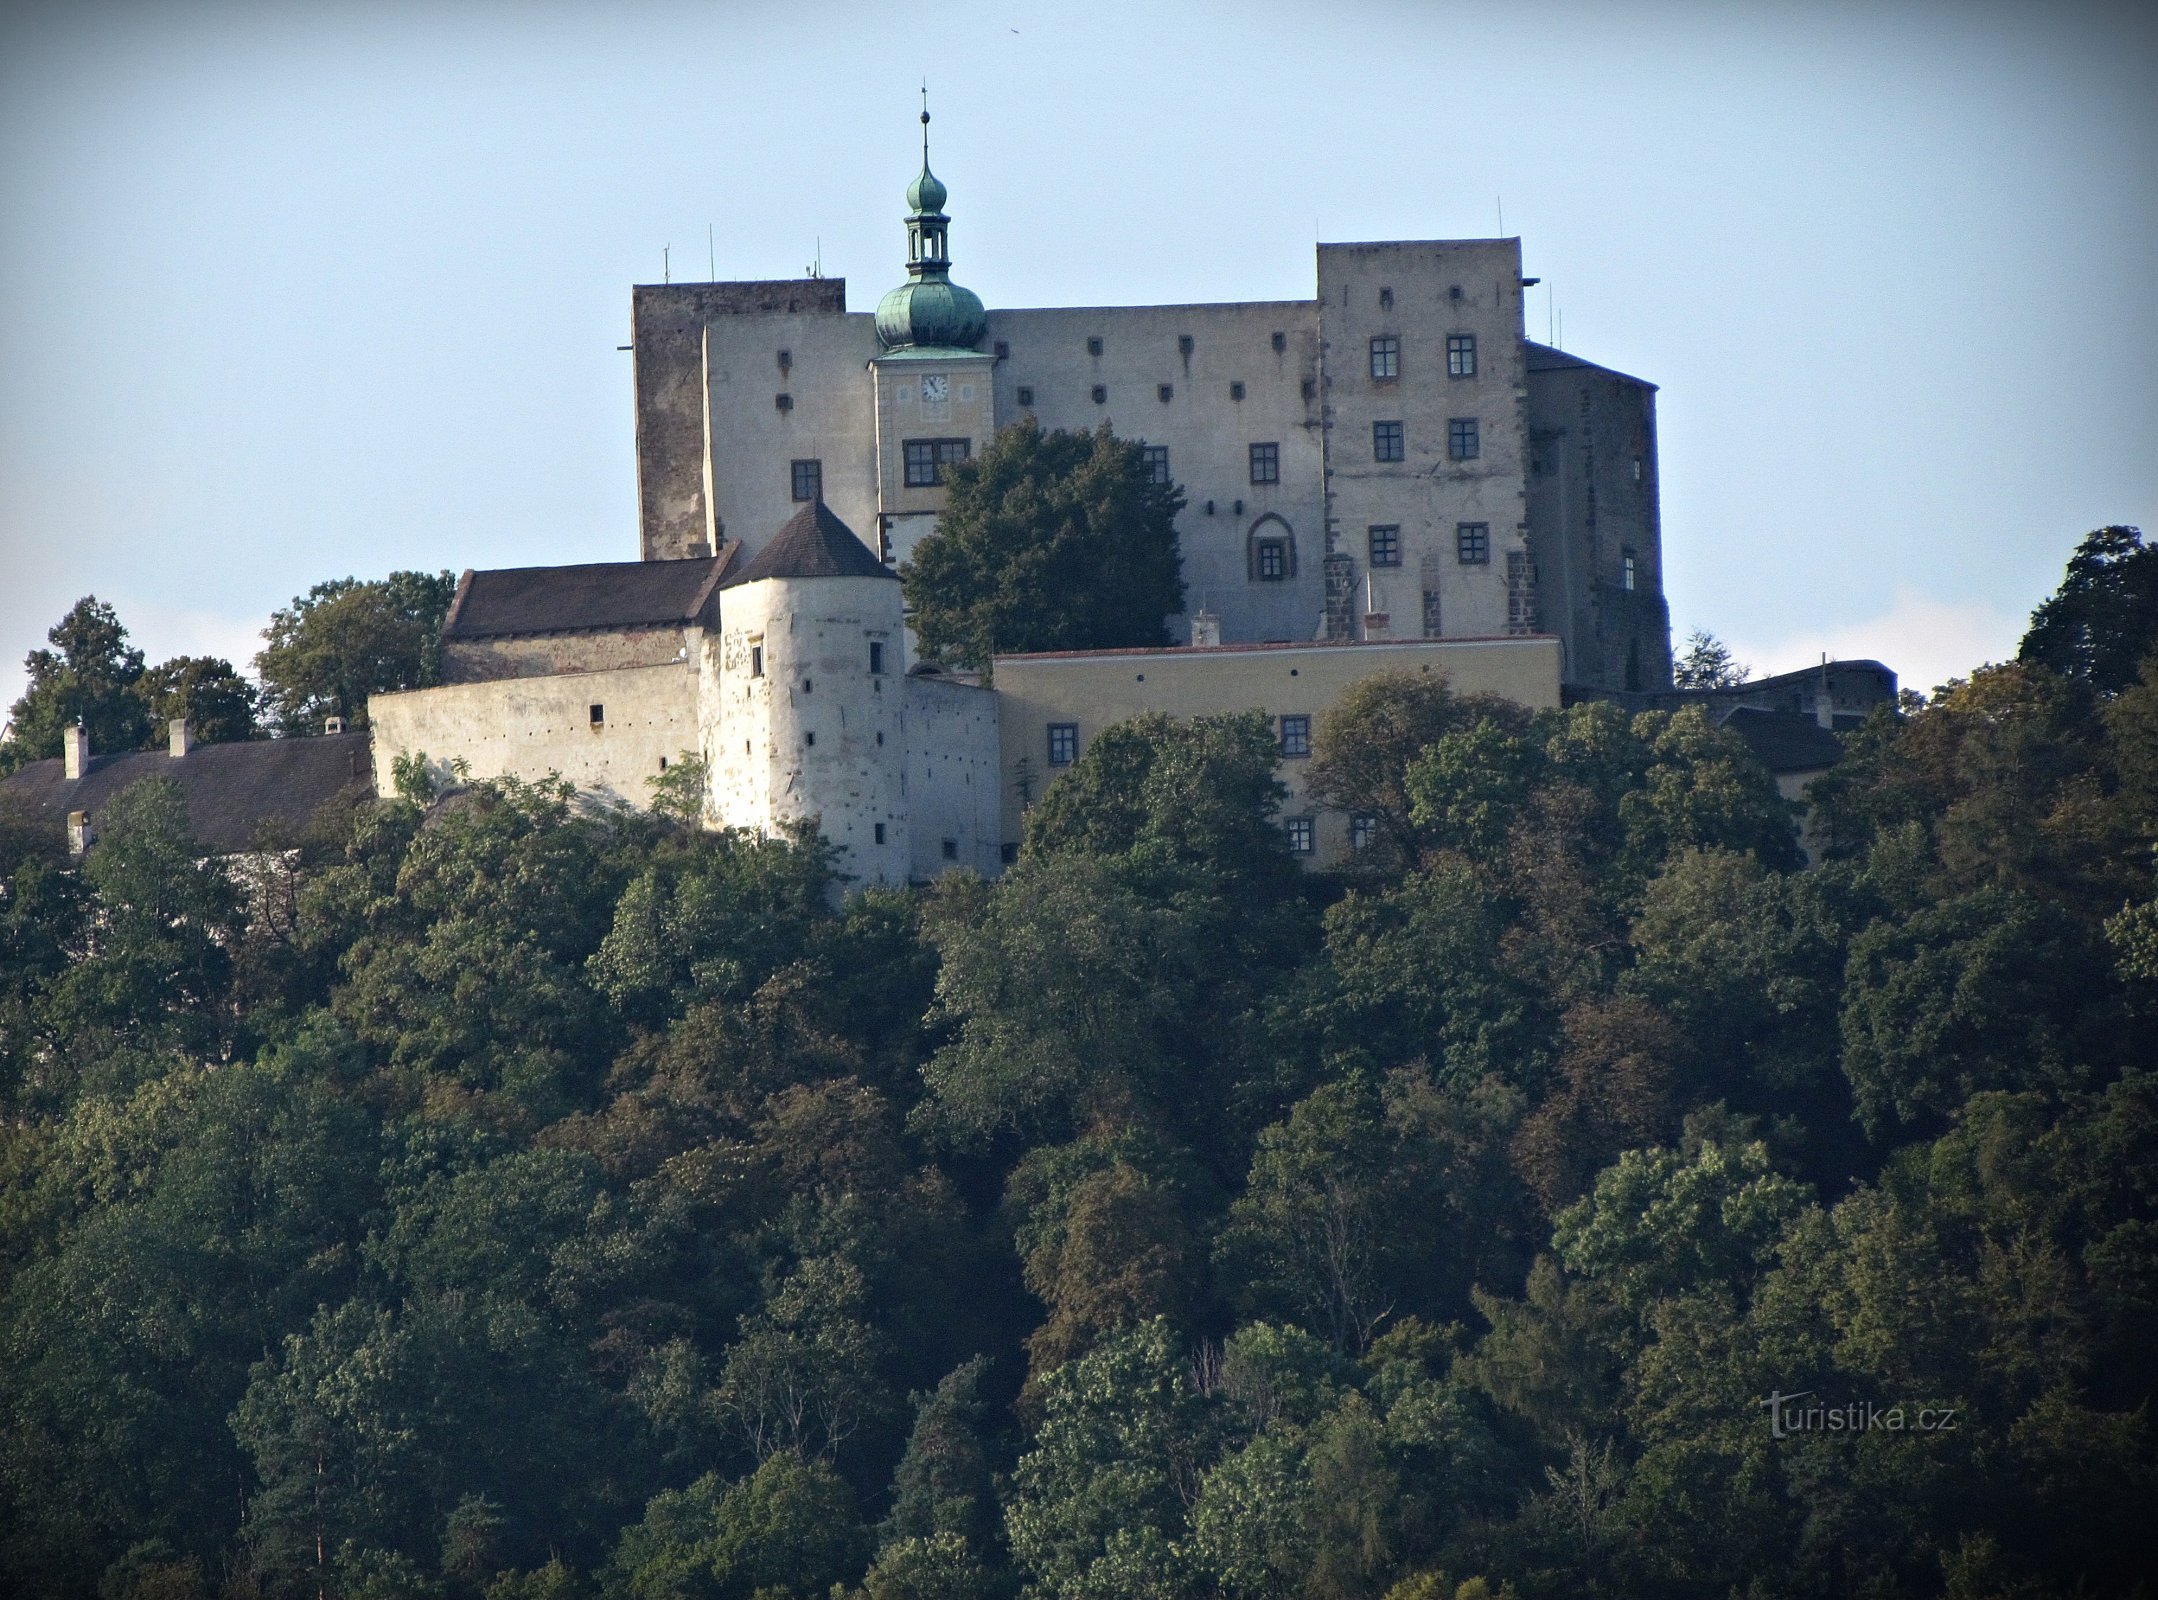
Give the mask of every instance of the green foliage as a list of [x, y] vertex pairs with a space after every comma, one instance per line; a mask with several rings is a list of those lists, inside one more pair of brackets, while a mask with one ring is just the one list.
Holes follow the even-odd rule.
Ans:
[[263, 684], [263, 703], [279, 730], [286, 735], [319, 733], [328, 715], [343, 716], [348, 727], [365, 726], [369, 694], [428, 686], [440, 679], [439, 634], [457, 585], [453, 573], [398, 572], [382, 580], [335, 579], [318, 584], [273, 614], [255, 663]]
[[2043, 667], [2099, 693], [2111, 695], [2134, 685], [2142, 663], [2158, 649], [2158, 547], [2147, 546], [2136, 528], [2115, 525], [2098, 529], [2085, 538], [2069, 561], [2064, 584], [2034, 612], [2017, 659]]
[[924, 654], [982, 668], [997, 653], [1166, 645], [1165, 618], [1182, 609], [1184, 596], [1173, 520], [1185, 501], [1180, 489], [1155, 482], [1139, 443], [1114, 438], [1106, 423], [1092, 433], [1044, 432], [1031, 417], [1000, 430], [980, 456], [948, 468], [947, 504], [934, 533], [919, 544], [900, 576]]
[[47, 635], [53, 649], [32, 650], [24, 661], [29, 684], [10, 712], [11, 735], [0, 747], [0, 774], [29, 762], [61, 756], [64, 729], [80, 722], [87, 731], [93, 752], [127, 751], [140, 746], [150, 734], [149, 714], [139, 687], [145, 674], [143, 653], [132, 646], [112, 607], [91, 596], [83, 597]]
[[150, 719], [149, 737], [154, 743], [173, 719], [186, 719], [196, 743], [219, 743], [245, 740], [258, 737], [257, 711], [258, 691], [222, 658], [180, 656], [146, 670], [137, 686], [146, 704]]
[[1738, 661], [1727, 645], [1708, 632], [1698, 629], [1690, 633], [1673, 666], [1673, 684], [1675, 688], [1700, 690], [1734, 687], [1747, 681], [1751, 669]]
[[[1587, 704], [1531, 714], [1416, 676], [1367, 684], [1321, 734], [1327, 792], [1395, 831], [1347, 875], [1298, 874], [1280, 849], [1271, 733], [1257, 716], [1108, 729], [1034, 807], [1021, 861], [1001, 878], [839, 897], [817, 841], [704, 832], [662, 812], [584, 809], [562, 784], [482, 783], [345, 812], [300, 842], [283, 896], [244, 895], [190, 837], [178, 791], [153, 780], [112, 800], [87, 859], [17, 810], [0, 821], [0, 1574], [25, 1596], [725, 1597], [1466, 1600], [1502, 1595], [2118, 1597], [2138, 1595], [2158, 1474], [2158, 1086], [2143, 1057], [2158, 1016], [2158, 672], [2103, 690], [2025, 660], [1872, 719], [1818, 791], [1832, 859], [1802, 873], [1769, 778], [1707, 720]], [[1768, 1398], [1901, 1423], [1778, 1427]]]

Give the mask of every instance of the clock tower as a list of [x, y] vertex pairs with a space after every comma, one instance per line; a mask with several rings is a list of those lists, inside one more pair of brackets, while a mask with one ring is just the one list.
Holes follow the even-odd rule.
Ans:
[[922, 172], [906, 190], [907, 282], [885, 295], [875, 315], [879, 354], [869, 362], [874, 394], [879, 489], [877, 543], [888, 561], [896, 565], [933, 526], [945, 503], [946, 476], [952, 465], [982, 450], [995, 430], [992, 375], [995, 358], [977, 349], [986, 332], [987, 315], [979, 297], [950, 280], [948, 190], [931, 172], [928, 156], [929, 113], [924, 98]]

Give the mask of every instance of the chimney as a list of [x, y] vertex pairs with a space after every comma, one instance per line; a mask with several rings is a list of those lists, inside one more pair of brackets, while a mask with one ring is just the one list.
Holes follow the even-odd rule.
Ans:
[[336, 715], [326, 717], [324, 729], [325, 735], [341, 735], [346, 731], [344, 718]]
[[1834, 731], [1834, 699], [1830, 684], [1827, 659], [1824, 653], [1814, 707], [1817, 725], [1826, 730]]
[[1203, 607], [1191, 616], [1191, 645], [1195, 648], [1219, 647], [1221, 643], [1221, 622], [1217, 614]]
[[89, 813], [80, 809], [69, 812], [67, 820], [69, 846], [71, 854], [79, 857], [85, 853], [91, 838], [89, 827]]
[[68, 781], [77, 781], [85, 775], [89, 760], [89, 742], [86, 728], [79, 721], [64, 729], [64, 750], [65, 776]]
[[169, 756], [176, 759], [185, 757], [191, 749], [192, 741], [190, 726], [187, 718], [172, 718], [168, 723]]

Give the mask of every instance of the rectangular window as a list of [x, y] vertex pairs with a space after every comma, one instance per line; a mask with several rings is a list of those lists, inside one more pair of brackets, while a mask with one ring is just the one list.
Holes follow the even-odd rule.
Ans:
[[594, 703], [589, 706], [589, 724], [595, 728], [604, 725], [604, 708], [602, 704]]
[[1368, 528], [1369, 546], [1369, 564], [1374, 567], [1399, 567], [1401, 563], [1400, 529], [1398, 525], [1375, 525]]
[[879, 845], [886, 844], [886, 823], [879, 822], [874, 825], [874, 842]]
[[945, 483], [945, 471], [949, 466], [968, 459], [970, 454], [970, 441], [966, 439], [926, 439], [903, 441], [904, 482], [907, 487], [936, 487]]
[[1373, 440], [1374, 460], [1379, 463], [1404, 461], [1405, 451], [1403, 424], [1398, 421], [1374, 421], [1373, 426]]
[[1255, 552], [1257, 576], [1261, 581], [1275, 582], [1284, 581], [1287, 575], [1287, 557], [1286, 546], [1281, 540], [1262, 540], [1257, 543]]
[[941, 852], [943, 859], [950, 861], [958, 861], [959, 853], [958, 840], [947, 838], [941, 841]]
[[1450, 378], [1462, 378], [1475, 377], [1477, 370], [1476, 339], [1473, 334], [1455, 334], [1448, 337], [1446, 344], [1448, 374]]
[[1370, 339], [1369, 350], [1370, 373], [1373, 379], [1394, 379], [1399, 377], [1399, 339], [1395, 336], [1377, 336]]
[[764, 653], [763, 648], [761, 644], [750, 647], [750, 671], [749, 675], [753, 678], [761, 678], [764, 674]]
[[1280, 750], [1283, 757], [1289, 759], [1309, 758], [1311, 752], [1309, 715], [1285, 715], [1280, 718]]
[[1098, 336], [1093, 336], [1086, 339], [1087, 352], [1091, 356], [1099, 357], [1103, 352], [1103, 339]]
[[1293, 855], [1309, 856], [1315, 852], [1315, 827], [1313, 817], [1288, 817], [1284, 823], [1288, 851]]
[[1154, 483], [1166, 485], [1172, 482], [1169, 461], [1169, 452], [1167, 447], [1147, 446], [1142, 448], [1143, 459]]
[[821, 499], [821, 461], [814, 459], [796, 459], [791, 462], [792, 488], [792, 499], [797, 502], [811, 502]]
[[872, 675], [882, 675], [885, 670], [884, 657], [885, 647], [882, 642], [872, 641], [869, 645], [869, 670]]
[[1490, 557], [1489, 524], [1479, 522], [1457, 524], [1457, 556], [1460, 564], [1473, 565], [1488, 564]]
[[1030, 386], [1017, 386], [1016, 396], [1017, 404], [1022, 407], [1030, 407], [1035, 404], [1034, 389]]
[[1050, 766], [1067, 766], [1074, 763], [1077, 755], [1078, 732], [1076, 723], [1050, 723], [1047, 728], [1048, 762]]
[[1091, 396], [1094, 403], [1103, 404], [1107, 403], [1108, 393], [1107, 387], [1103, 385], [1094, 385], [1091, 391]]
[[1478, 418], [1455, 418], [1449, 420], [1449, 456], [1456, 461], [1476, 459], [1480, 456], [1480, 431]]
[[1622, 547], [1621, 558], [1621, 588], [1630, 593], [1637, 589], [1638, 579], [1638, 563], [1636, 553], [1632, 547]]
[[1352, 816], [1349, 823], [1348, 838], [1351, 850], [1360, 852], [1370, 848], [1376, 837], [1376, 819], [1367, 815]]
[[1250, 481], [1255, 485], [1279, 483], [1279, 444], [1272, 442], [1250, 444], [1249, 451]]

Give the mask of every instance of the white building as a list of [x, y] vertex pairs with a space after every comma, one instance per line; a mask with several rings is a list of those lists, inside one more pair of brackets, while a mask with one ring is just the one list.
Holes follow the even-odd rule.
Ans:
[[1320, 245], [1312, 300], [1172, 306], [991, 310], [951, 280], [946, 187], [927, 169], [907, 189], [907, 280], [872, 312], [848, 312], [843, 279], [639, 286], [633, 296], [643, 557], [685, 559], [742, 540], [750, 552], [799, 505], [821, 497], [896, 567], [943, 509], [942, 470], [1022, 415], [1053, 429], [1111, 428], [1146, 444], [1189, 502], [1178, 524], [1189, 600], [1220, 616], [1224, 643], [1556, 634], [1572, 687], [1653, 690], [1669, 686], [1668, 618], [1662, 596], [1653, 386], [1525, 339], [1518, 239]]

